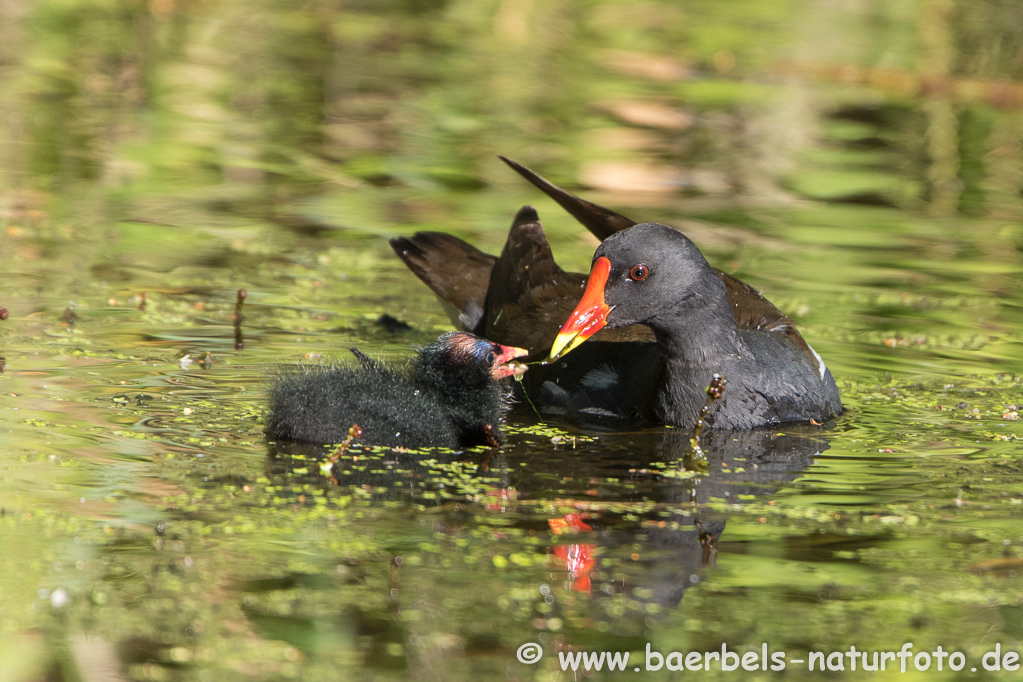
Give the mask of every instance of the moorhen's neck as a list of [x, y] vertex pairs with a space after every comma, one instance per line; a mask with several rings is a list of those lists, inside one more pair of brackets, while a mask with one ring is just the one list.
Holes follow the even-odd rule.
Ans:
[[657, 403], [659, 415], [665, 422], [678, 425], [691, 425], [706, 400], [705, 389], [715, 372], [731, 377], [736, 374], [733, 370], [748, 350], [741, 338], [729, 305], [725, 288], [718, 277], [708, 268], [707, 276], [676, 305], [645, 323], [653, 330], [661, 354], [664, 359], [664, 378], [660, 385]]

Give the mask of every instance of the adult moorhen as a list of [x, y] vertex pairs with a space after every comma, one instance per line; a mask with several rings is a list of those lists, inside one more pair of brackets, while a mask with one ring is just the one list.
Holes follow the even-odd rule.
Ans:
[[[834, 378], [787, 317], [749, 284], [709, 266], [695, 245], [674, 229], [661, 226], [653, 231], [640, 230], [625, 245], [638, 246], [645, 236], [659, 235], [643, 254], [649, 267], [654, 256], [668, 258], [661, 247], [680, 248], [663, 272], [659, 264], [660, 302], [638, 294], [644, 305], [664, 304], [661, 316], [690, 314], [678, 305], [677, 297], [706, 301], [719, 326], [733, 326], [723, 337], [686, 331], [693, 343], [680, 345], [674, 335], [650, 326], [649, 320], [623, 309], [611, 320], [588, 329], [593, 338], [567, 358], [531, 370], [522, 383], [533, 401], [552, 411], [616, 417], [689, 426], [704, 401], [703, 390], [715, 371], [726, 374], [734, 387], [707, 420], [714, 427], [745, 428], [781, 421], [821, 421], [842, 412]], [[532, 360], [540, 360], [559, 336], [560, 322], [568, 317], [588, 286], [586, 275], [565, 272], [555, 263], [535, 210], [527, 205], [517, 214], [500, 258], [488, 255], [450, 235], [425, 231], [390, 243], [408, 267], [440, 297], [455, 325], [499, 341], [528, 349]], [[501, 156], [506, 163], [555, 200], [601, 240], [636, 226], [636, 222], [560, 189], [523, 166]], [[744, 344], [742, 362], [731, 360], [737, 338]], [[680, 317], [674, 326], [685, 330], [699, 322]], [[690, 358], [677, 357], [684, 347], [695, 354]], [[713, 296], [699, 296], [705, 287]], [[718, 280], [696, 278], [709, 274]]]
[[818, 354], [807, 346], [808, 353], [794, 345], [784, 334], [758, 329], [740, 329], [732, 312], [726, 288], [697, 247], [683, 233], [663, 225], [647, 222], [611, 235], [598, 247], [584, 295], [560, 331], [551, 350], [550, 361], [557, 359], [603, 328], [640, 323], [652, 328], [664, 365], [656, 393], [656, 415], [667, 424], [691, 425], [706, 401], [704, 388], [716, 372], [729, 378], [729, 389], [710, 409], [706, 423], [717, 428], [745, 429], [772, 423], [829, 419], [842, 411], [836, 382]]
[[525, 371], [525, 366], [511, 361], [526, 354], [526, 350], [493, 343], [466, 332], [449, 332], [418, 351], [407, 366], [393, 369], [380, 365], [353, 349], [362, 367], [310, 367], [282, 375], [271, 382], [265, 432], [268, 438], [319, 443], [342, 443], [356, 424], [361, 430], [361, 444], [408, 448], [441, 447], [460, 449], [478, 445], [497, 446], [503, 441], [500, 422], [509, 394], [498, 381]]

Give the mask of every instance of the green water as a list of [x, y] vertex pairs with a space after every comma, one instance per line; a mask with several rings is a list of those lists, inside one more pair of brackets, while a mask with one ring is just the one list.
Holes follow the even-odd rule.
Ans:
[[[0, 680], [575, 680], [585, 674], [559, 671], [558, 652], [632, 652], [627, 671], [585, 673], [599, 679], [809, 678], [810, 651], [962, 651], [964, 669], [897, 672], [852, 672], [848, 656], [833, 678], [985, 678], [984, 653], [1023, 651], [1023, 461], [1020, 450], [1023, 193], [1023, 15], [1013, 2], [686, 2], [396, 0], [392, 2], [244, 0], [9, 0], [0, 6], [0, 303], [10, 314], [0, 327]], [[585, 271], [595, 244], [569, 217], [495, 159], [500, 152], [631, 218], [666, 222], [685, 231], [716, 265], [752, 283], [795, 320], [837, 378], [848, 412], [835, 423], [705, 441], [710, 472], [693, 478], [678, 467], [687, 440], [673, 429], [609, 432], [538, 418], [524, 403], [509, 415], [509, 444], [498, 453], [377, 453], [354, 449], [340, 458], [336, 487], [320, 471], [316, 453], [268, 446], [261, 434], [265, 373], [277, 365], [344, 357], [354, 344], [375, 358], [397, 359], [451, 327], [434, 298], [391, 253], [386, 238], [425, 229], [448, 231], [497, 254], [516, 209], [536, 205], [560, 265]], [[786, 652], [784, 672], [644, 670], [651, 651]], [[232, 315], [239, 288], [248, 290], [238, 339]], [[533, 641], [544, 658], [528, 666], [515, 653]], [[377, 322], [385, 313], [410, 325], [398, 330]]]

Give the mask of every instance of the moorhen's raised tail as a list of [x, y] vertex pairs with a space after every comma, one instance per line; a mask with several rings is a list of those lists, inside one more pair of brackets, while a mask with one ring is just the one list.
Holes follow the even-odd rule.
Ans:
[[508, 391], [498, 382], [505, 377], [522, 374], [526, 367], [511, 361], [526, 354], [525, 350], [496, 344], [465, 332], [449, 332], [421, 349], [407, 366], [391, 370], [355, 351], [361, 367], [311, 367], [284, 374], [271, 382], [265, 432], [269, 438], [327, 444], [343, 443], [354, 425], [361, 429], [360, 444], [407, 448], [440, 447], [459, 449], [478, 445], [497, 446], [502, 442], [501, 417], [507, 406]]
[[773, 423], [814, 420], [820, 422], [840, 414], [842, 409], [837, 387], [829, 369], [812, 349], [795, 346], [786, 335], [759, 329], [740, 329], [733, 315], [727, 289], [696, 246], [680, 232], [664, 225], [650, 223], [637, 225], [611, 235], [597, 249], [585, 294], [562, 328], [551, 350], [550, 362], [566, 354], [602, 328], [643, 323], [653, 330], [665, 368], [657, 387], [656, 414], [662, 422], [677, 425], [691, 425], [705, 402], [704, 388], [716, 372], [729, 377], [729, 389], [711, 409], [706, 422], [716, 428], [745, 429]]

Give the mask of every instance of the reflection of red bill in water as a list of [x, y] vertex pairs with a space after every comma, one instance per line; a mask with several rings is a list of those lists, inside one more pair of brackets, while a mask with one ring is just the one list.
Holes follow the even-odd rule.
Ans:
[[592, 555], [596, 545], [586, 544], [574, 544], [572, 545], [559, 545], [553, 548], [553, 556], [565, 562], [567, 569], [572, 580], [569, 586], [570, 590], [591, 593], [591, 579], [590, 575], [595, 565], [595, 560]]
[[[552, 550], [552, 556], [564, 562], [571, 579], [570, 590], [591, 593], [591, 580], [590, 575], [596, 564], [593, 554], [596, 546], [592, 544], [579, 543], [577, 544], [557, 545]], [[560, 519], [549, 519], [549, 525], [553, 533], [557, 535], [592, 531], [592, 527], [584, 521], [582, 515], [572, 513], [566, 515]]]

